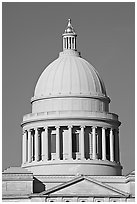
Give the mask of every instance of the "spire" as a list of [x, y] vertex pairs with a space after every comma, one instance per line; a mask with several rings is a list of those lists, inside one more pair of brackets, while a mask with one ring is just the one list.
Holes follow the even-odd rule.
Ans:
[[68, 19], [68, 24], [66, 29], [65, 30], [64, 34], [62, 35], [63, 37], [63, 50], [70, 49], [68, 50], [72, 49], [70, 50], [75, 50], [76, 52], [76, 36], [77, 36], [74, 30], [72, 25], [71, 24], [71, 19]]

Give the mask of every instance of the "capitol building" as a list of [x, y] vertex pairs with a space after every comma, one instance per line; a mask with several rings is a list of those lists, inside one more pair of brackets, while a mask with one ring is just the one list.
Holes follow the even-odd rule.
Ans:
[[76, 42], [77, 35], [74, 30], [70, 19], [68, 19], [68, 24], [62, 36], [62, 44], [63, 50], [59, 53], [59, 57], [54, 61], [48, 65], [39, 78], [34, 91], [34, 95], [31, 99], [32, 112], [24, 116], [21, 124], [22, 128], [22, 163], [21, 167], [11, 167], [5, 170], [2, 175], [2, 197], [3, 201], [14, 202], [131, 202], [135, 201], [135, 171], [132, 172], [126, 176], [122, 175], [122, 166], [120, 160], [119, 135], [119, 128], [121, 124], [117, 114], [109, 112], [110, 99], [107, 95], [104, 83], [96, 69], [87, 61], [82, 58], [81, 54], [77, 51]]

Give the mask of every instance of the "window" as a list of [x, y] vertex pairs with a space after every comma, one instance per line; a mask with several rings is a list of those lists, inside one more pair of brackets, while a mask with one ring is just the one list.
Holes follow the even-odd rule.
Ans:
[[94, 202], [104, 202], [104, 199], [100, 198], [96, 198], [95, 197]]
[[110, 202], [119, 202], [119, 198], [110, 198]]
[[64, 197], [63, 202], [71, 202], [73, 201], [69, 198], [65, 198]]

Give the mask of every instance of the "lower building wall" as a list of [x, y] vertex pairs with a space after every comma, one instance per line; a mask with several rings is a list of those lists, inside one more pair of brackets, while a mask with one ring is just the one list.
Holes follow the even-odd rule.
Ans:
[[105, 197], [107, 198], [103, 197], [105, 198], [99, 197], [101, 198], [97, 197], [98, 198], [90, 197], [61, 197], [55, 198], [55, 197], [53, 198], [47, 198], [46, 197], [45, 202], [135, 202], [135, 199], [133, 198], [111, 198]]
[[2, 186], [2, 191], [3, 195], [8, 195], [6, 194], [10, 195], [8, 194], [14, 195], [21, 194], [22, 196], [22, 194], [26, 195], [24, 194], [29, 194], [33, 192], [32, 189], [32, 181], [3, 181]]
[[103, 197], [105, 198], [99, 197], [92, 197], [88, 196], [84, 197], [80, 196], [82, 197], [69, 197], [71, 196], [67, 197], [44, 197], [34, 196], [34, 198], [32, 194], [32, 197], [27, 199], [21, 198], [19, 198], [19, 197], [15, 199], [13, 195], [13, 198], [3, 198], [3, 202], [135, 202], [135, 198], [113, 198]]

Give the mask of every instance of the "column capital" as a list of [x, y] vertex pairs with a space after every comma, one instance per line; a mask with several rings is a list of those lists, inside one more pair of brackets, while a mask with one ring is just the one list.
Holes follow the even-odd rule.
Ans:
[[44, 131], [45, 130], [48, 129], [48, 126], [43, 126]]
[[42, 129], [42, 127], [36, 127], [35, 126], [34, 131], [40, 132]]
[[81, 125], [80, 128], [85, 128], [86, 126], [85, 125]]
[[58, 128], [59, 130], [60, 126], [58, 125], [54, 127], [57, 129]]
[[27, 131], [29, 132], [33, 132], [35, 130], [32, 128]]
[[93, 128], [96, 129], [97, 127], [98, 126], [93, 126], [95, 125], [91, 126], [92, 130]]
[[24, 131], [23, 129], [23, 134], [26, 134], [27, 132], [26, 128]]
[[73, 125], [68, 125], [68, 128], [73, 128]]
[[114, 133], [113, 132], [114, 128], [110, 128], [110, 132]]
[[102, 129], [106, 130], [108, 127], [102, 127]]

